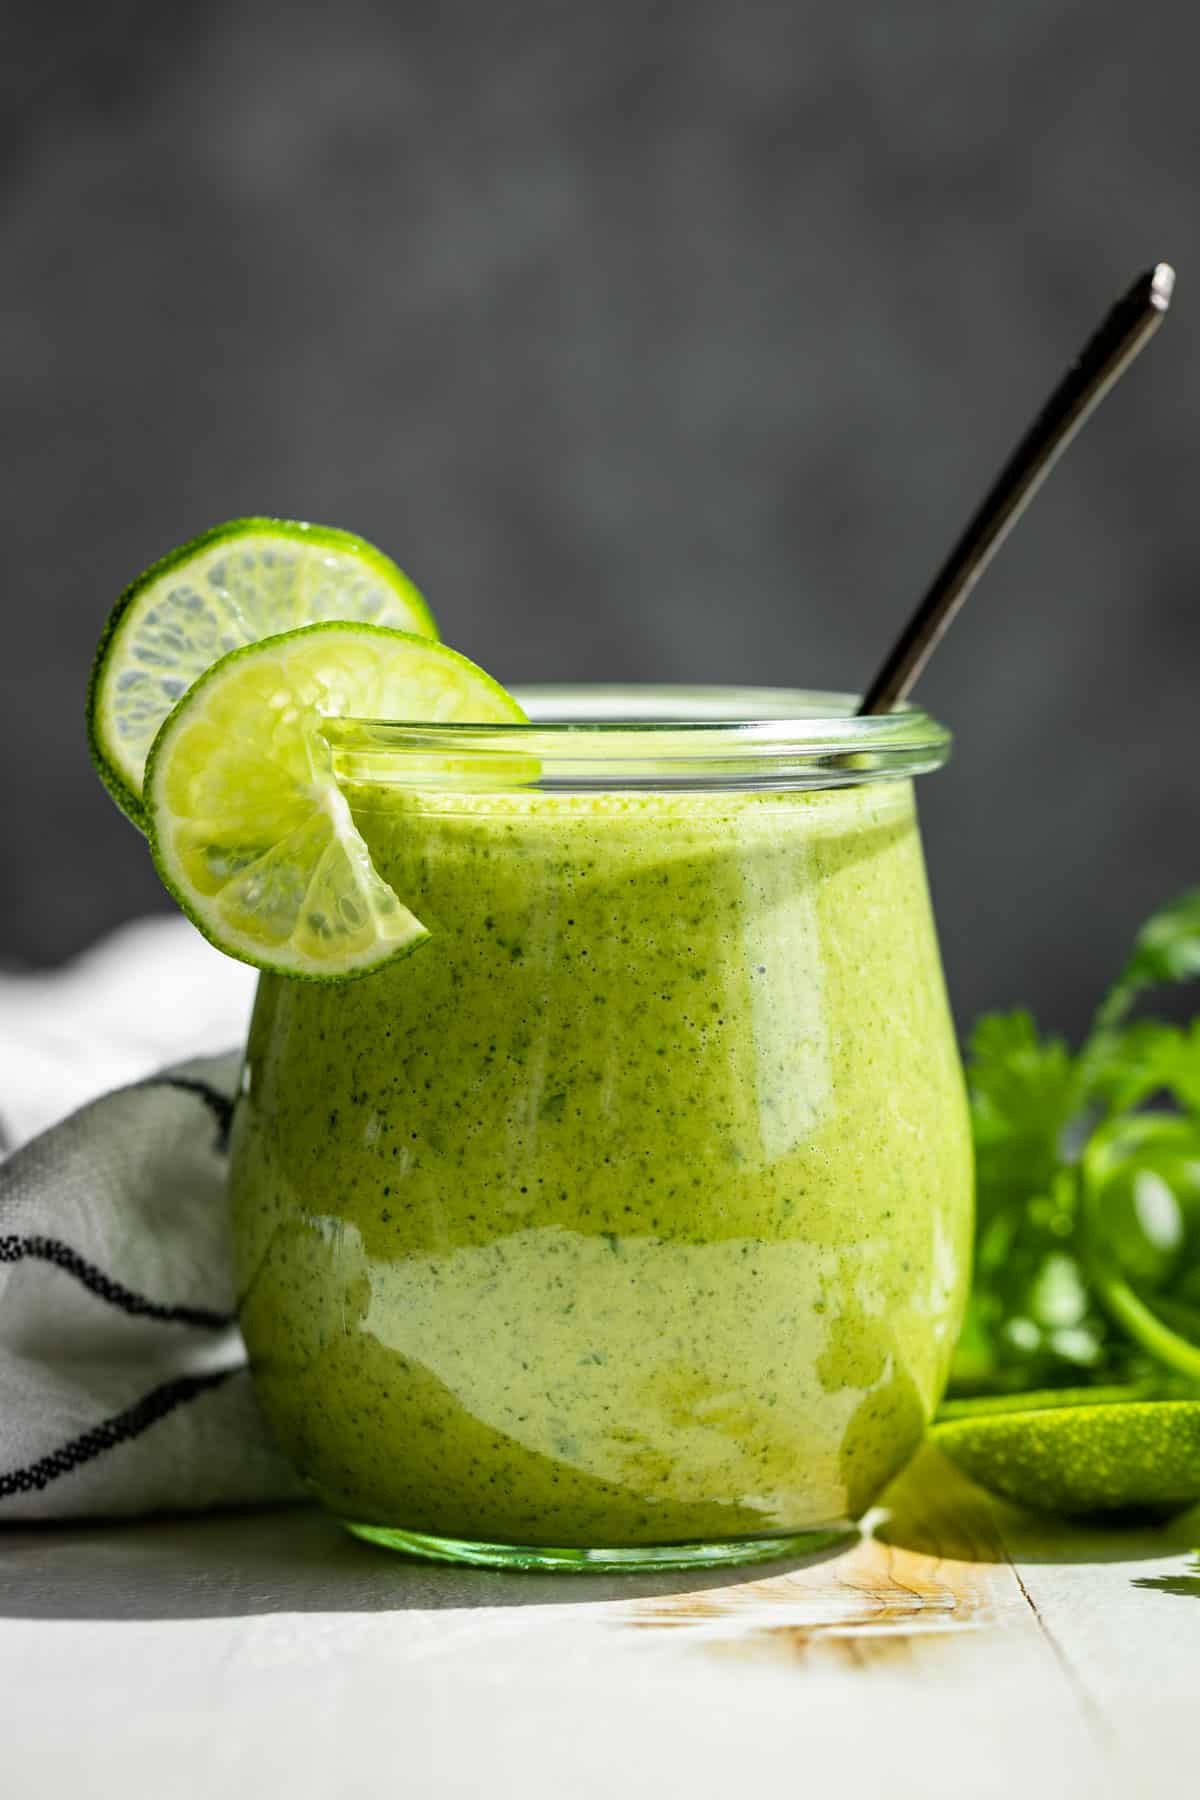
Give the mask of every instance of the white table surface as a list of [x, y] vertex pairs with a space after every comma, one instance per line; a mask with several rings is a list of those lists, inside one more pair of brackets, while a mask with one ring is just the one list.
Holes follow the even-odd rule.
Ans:
[[931, 1450], [893, 1490], [872, 1531], [842, 1553], [802, 1564], [719, 1574], [598, 1577], [505, 1574], [420, 1565], [355, 1542], [310, 1508], [108, 1527], [11, 1529], [0, 1534], [0, 1793], [25, 1800], [86, 1794], [90, 1800], [310, 1799], [357, 1795], [575, 1797], [827, 1795], [923, 1800], [1016, 1794], [1023, 1800], [1200, 1794], [1200, 1513], [1158, 1530], [1094, 1532], [1036, 1521], [986, 1499]]

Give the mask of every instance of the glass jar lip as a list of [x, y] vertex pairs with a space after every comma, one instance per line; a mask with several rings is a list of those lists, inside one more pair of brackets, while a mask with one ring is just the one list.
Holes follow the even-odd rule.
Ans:
[[900, 741], [933, 749], [949, 745], [950, 732], [908, 701], [887, 714], [863, 716], [856, 712], [861, 697], [843, 692], [753, 686], [645, 684], [536, 684], [511, 690], [528, 717], [526, 721], [494, 723], [342, 718], [326, 720], [322, 731], [334, 741], [345, 744], [365, 735], [379, 743], [378, 733], [396, 734], [396, 741], [443, 739], [463, 744], [506, 738], [525, 745], [534, 734], [553, 740], [595, 733], [605, 739], [614, 734], [668, 733], [683, 740], [694, 734], [706, 745], [714, 732], [741, 740], [749, 732], [759, 739], [845, 746]]
[[830, 787], [909, 777], [939, 768], [950, 754], [951, 734], [922, 710], [908, 703], [885, 715], [858, 716], [858, 696], [828, 691], [738, 686], [685, 686], [634, 683], [530, 686], [512, 690], [529, 720], [496, 724], [331, 718], [321, 724], [339, 779], [407, 785], [534, 785], [541, 788], [698, 787]]
[[327, 718], [321, 726], [340, 780], [417, 787], [655, 788], [692, 787], [846, 787], [867, 781], [908, 778], [941, 767], [950, 753], [950, 733], [915, 705], [866, 719], [856, 715], [856, 696], [799, 688], [690, 687], [635, 683], [514, 689], [530, 720], [508, 724], [431, 724], [426, 720]]

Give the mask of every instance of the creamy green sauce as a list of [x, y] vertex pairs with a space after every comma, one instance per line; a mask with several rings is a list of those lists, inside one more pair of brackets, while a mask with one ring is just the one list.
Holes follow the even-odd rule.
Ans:
[[435, 935], [401, 963], [359, 982], [324, 985], [263, 978], [233, 1140], [235, 1237], [242, 1319], [261, 1397], [280, 1443], [329, 1506], [358, 1522], [497, 1543], [618, 1546], [801, 1530], [859, 1515], [911, 1452], [942, 1389], [965, 1295], [971, 1215], [970, 1151], [964, 1101], [908, 783], [809, 793], [425, 796], [365, 787], [350, 797], [379, 869]]

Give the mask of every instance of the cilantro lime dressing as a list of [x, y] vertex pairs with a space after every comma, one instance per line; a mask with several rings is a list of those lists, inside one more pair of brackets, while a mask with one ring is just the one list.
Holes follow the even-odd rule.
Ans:
[[263, 978], [233, 1142], [235, 1238], [243, 1324], [263, 1402], [280, 1442], [323, 1498], [345, 1517], [456, 1538], [522, 1543], [635, 1545], [811, 1528], [862, 1512], [911, 1451], [942, 1389], [964, 1301], [970, 1228], [970, 1157], [964, 1103], [907, 781], [815, 792], [412, 795], [375, 786], [349, 791], [378, 870], [434, 934], [405, 961], [357, 982], [323, 985]]

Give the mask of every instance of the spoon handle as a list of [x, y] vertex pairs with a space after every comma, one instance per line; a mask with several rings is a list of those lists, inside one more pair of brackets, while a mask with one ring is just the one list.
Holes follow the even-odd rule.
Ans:
[[1159, 263], [1141, 276], [1113, 307], [1067, 371], [1000, 472], [872, 682], [859, 708], [860, 715], [886, 713], [906, 697], [948, 626], [1014, 524], [1089, 414], [1124, 372], [1158, 326], [1170, 303], [1175, 277], [1170, 264]]

